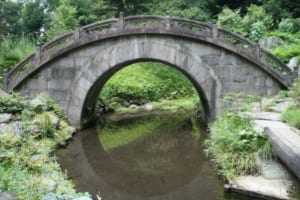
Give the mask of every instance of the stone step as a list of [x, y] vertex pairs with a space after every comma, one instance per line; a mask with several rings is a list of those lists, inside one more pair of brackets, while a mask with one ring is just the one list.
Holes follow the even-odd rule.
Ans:
[[300, 136], [299, 131], [291, 127], [284, 123], [278, 121], [260, 120], [255, 120], [255, 126], [259, 128], [263, 128], [263, 129], [267, 134], [270, 140], [273, 144], [273, 149], [277, 156], [294, 175], [300, 180]]

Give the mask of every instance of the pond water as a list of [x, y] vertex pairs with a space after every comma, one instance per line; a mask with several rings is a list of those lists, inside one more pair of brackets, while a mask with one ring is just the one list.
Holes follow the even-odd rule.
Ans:
[[177, 114], [146, 117], [135, 119], [128, 119], [117, 121], [106, 121], [105, 123], [78, 133], [67, 148], [58, 152], [59, 156], [59, 162], [64, 170], [66, 169], [70, 178], [74, 183], [78, 191], [88, 192], [95, 196], [99, 194], [103, 200], [226, 200], [247, 200], [252, 198], [244, 197], [232, 194], [223, 194], [223, 183], [217, 176], [215, 171], [210, 164], [204, 154], [203, 149], [203, 144], [206, 134], [203, 127], [199, 121], [195, 118], [182, 113]]

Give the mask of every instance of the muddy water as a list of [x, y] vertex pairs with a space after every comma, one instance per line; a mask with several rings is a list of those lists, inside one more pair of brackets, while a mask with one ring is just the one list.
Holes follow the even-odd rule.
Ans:
[[173, 116], [155, 116], [144, 118], [125, 120], [116, 122], [108, 121], [104, 124], [78, 133], [68, 148], [59, 152], [59, 162], [63, 168], [68, 171], [68, 175], [73, 181], [78, 191], [89, 192], [95, 197], [98, 193], [102, 198], [102, 200], [215, 200], [230, 199], [234, 200], [251, 199], [246, 197], [229, 195], [223, 193], [223, 184], [216, 175], [216, 173], [206, 159], [203, 152], [203, 141], [205, 137], [205, 132], [198, 121], [191, 117], [180, 114]]

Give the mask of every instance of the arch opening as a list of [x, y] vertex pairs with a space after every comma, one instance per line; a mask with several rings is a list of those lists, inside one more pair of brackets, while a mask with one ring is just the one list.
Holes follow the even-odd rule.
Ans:
[[[174, 64], [163, 60], [151, 59], [146, 59], [142, 58], [128, 61], [119, 64], [105, 71], [94, 83], [87, 92], [82, 109], [81, 118], [81, 123], [80, 127], [84, 128], [94, 123], [98, 119], [100, 110], [105, 112], [114, 111], [119, 106], [123, 107], [136, 106], [143, 106], [151, 102], [157, 102], [166, 99], [173, 100], [183, 98], [193, 99], [198, 115], [206, 121], [211, 118], [211, 113], [208, 99], [201, 85], [181, 66], [177, 66]], [[112, 91], [119, 89], [117, 87], [124, 87], [124, 91]], [[155, 83], [155, 81], [161, 81], [164, 79], [169, 79], [159, 83]], [[121, 80], [124, 76], [128, 76], [127, 80]], [[131, 77], [136, 76], [140, 73], [140, 77]], [[101, 108], [99, 111], [99, 102], [100, 104]], [[141, 73], [148, 73], [146, 75]], [[160, 85], [165, 83], [167, 85]], [[148, 83], [152, 84], [147, 86]], [[122, 82], [127, 81], [127, 83]], [[142, 88], [144, 86], [147, 88]]]

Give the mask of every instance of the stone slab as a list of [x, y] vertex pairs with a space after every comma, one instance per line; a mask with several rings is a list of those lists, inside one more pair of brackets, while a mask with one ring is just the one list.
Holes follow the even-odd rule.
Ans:
[[279, 113], [269, 112], [258, 112], [254, 113], [251, 113], [249, 114], [255, 118], [255, 119], [260, 120], [278, 121], [282, 120], [281, 119], [281, 115]]
[[292, 184], [292, 181], [287, 180], [275, 179], [267, 179], [261, 176], [256, 177], [254, 176], [240, 176], [233, 180], [230, 184], [230, 190], [236, 192], [242, 193], [249, 194], [256, 197], [263, 197], [266, 199], [277, 199], [286, 200], [290, 199], [288, 195], [289, 195], [288, 191]]
[[300, 180], [300, 136], [299, 131], [298, 131], [284, 123], [275, 121], [259, 120], [255, 120], [255, 125], [259, 127], [262, 127], [267, 134], [270, 140], [273, 144], [273, 149], [277, 156], [294, 175]]

